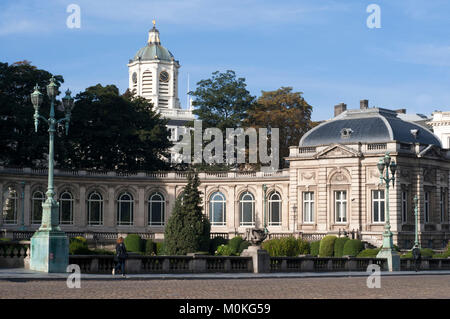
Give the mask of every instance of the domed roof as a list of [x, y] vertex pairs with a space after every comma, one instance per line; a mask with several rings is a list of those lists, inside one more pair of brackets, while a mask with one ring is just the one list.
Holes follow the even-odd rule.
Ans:
[[159, 33], [155, 26], [155, 22], [153, 19], [153, 28], [149, 32], [149, 36], [147, 45], [139, 50], [134, 57], [133, 61], [139, 60], [143, 61], [148, 60], [160, 60], [173, 61], [174, 58], [171, 52], [161, 45]]
[[133, 59], [134, 61], [139, 60], [143, 61], [148, 60], [157, 60], [155, 59], [161, 60], [172, 61], [174, 58], [172, 54], [164, 47], [160, 45], [154, 44], [147, 44], [147, 45], [139, 50], [136, 54]]
[[407, 143], [417, 143], [430, 145], [435, 145], [441, 147], [441, 143], [438, 137], [425, 127], [418, 124], [400, 119], [395, 111], [379, 108], [369, 108], [364, 110], [348, 110], [331, 120], [321, 124], [306, 133], [301, 139], [299, 143], [299, 147], [325, 145], [336, 143], [344, 144], [347, 143], [367, 143], [388, 142], [395, 141]]

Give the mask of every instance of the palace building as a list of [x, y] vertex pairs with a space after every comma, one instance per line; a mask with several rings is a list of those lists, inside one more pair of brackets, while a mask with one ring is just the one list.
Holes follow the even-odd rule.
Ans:
[[[442, 248], [450, 239], [449, 214], [450, 155], [446, 139], [444, 144], [426, 125], [427, 117], [410, 118], [400, 111], [369, 107], [367, 100], [362, 100], [358, 109], [349, 109], [342, 103], [335, 106], [335, 117], [317, 126], [305, 134], [298, 145], [290, 146], [289, 168], [273, 172], [200, 172], [200, 176], [204, 213], [211, 220], [213, 236], [231, 237], [245, 234], [248, 228], [263, 227], [265, 220], [271, 237], [293, 235], [316, 241], [327, 234], [349, 233], [376, 246], [380, 246], [386, 218], [384, 185], [380, 185], [380, 174], [376, 165], [387, 151], [398, 166], [393, 187], [388, 190], [391, 228], [395, 244], [402, 248], [412, 248], [415, 228], [414, 197], [418, 196], [419, 237], [423, 247]], [[59, 206], [61, 228], [71, 236], [80, 235], [97, 238], [112, 238], [118, 234], [137, 233], [148, 238], [163, 239], [164, 229], [178, 196], [183, 192], [187, 172], [143, 172], [127, 173], [80, 170], [74, 171], [55, 169], [55, 191]], [[178, 72], [180, 65], [169, 51], [161, 45], [159, 32], [154, 25], [150, 31], [147, 44], [139, 50], [129, 64], [129, 87], [131, 91], [152, 101], [157, 111], [170, 120], [168, 127], [177, 135], [187, 121], [193, 120], [192, 108], [182, 110], [178, 96]], [[10, 189], [13, 206], [0, 217], [0, 229], [7, 235], [16, 238], [28, 238], [40, 226], [47, 182], [47, 169], [9, 168], [0, 166], [0, 186], [2, 206]], [[433, 127], [438, 127], [443, 120], [434, 112]]]

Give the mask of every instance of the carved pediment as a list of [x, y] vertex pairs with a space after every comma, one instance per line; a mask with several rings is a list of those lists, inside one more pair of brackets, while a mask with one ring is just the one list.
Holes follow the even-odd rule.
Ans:
[[360, 157], [361, 153], [341, 144], [333, 144], [328, 147], [315, 155], [315, 158], [337, 158], [356, 157]]
[[303, 181], [309, 181], [314, 182], [316, 178], [316, 172], [314, 171], [304, 171], [300, 173], [300, 180]]

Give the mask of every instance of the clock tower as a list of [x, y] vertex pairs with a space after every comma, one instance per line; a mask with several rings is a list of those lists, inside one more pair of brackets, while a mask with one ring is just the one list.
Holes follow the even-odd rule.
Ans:
[[179, 61], [175, 60], [171, 52], [161, 45], [160, 34], [153, 19], [153, 28], [149, 31], [147, 44], [136, 53], [133, 59], [128, 62], [129, 74], [129, 90], [139, 96], [141, 96], [149, 100], [153, 103], [155, 111], [160, 113], [163, 117], [169, 119], [168, 127], [171, 132], [171, 139], [176, 140], [178, 136], [185, 127], [186, 122], [194, 120], [191, 106], [187, 104], [187, 109], [182, 109], [180, 103], [178, 96], [178, 71], [180, 67]]

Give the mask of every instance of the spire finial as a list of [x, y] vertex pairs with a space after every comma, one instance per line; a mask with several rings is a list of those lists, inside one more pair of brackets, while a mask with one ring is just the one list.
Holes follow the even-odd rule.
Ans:
[[152, 22], [153, 23], [153, 27], [155, 27], [156, 23], [155, 19], [153, 19]]

